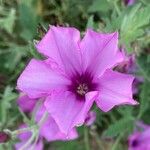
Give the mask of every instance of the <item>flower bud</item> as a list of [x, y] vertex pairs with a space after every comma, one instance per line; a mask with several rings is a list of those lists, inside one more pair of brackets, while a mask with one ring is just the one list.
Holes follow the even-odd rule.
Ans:
[[10, 136], [6, 133], [1, 131], [0, 134], [0, 143], [4, 143], [8, 141], [10, 138]]

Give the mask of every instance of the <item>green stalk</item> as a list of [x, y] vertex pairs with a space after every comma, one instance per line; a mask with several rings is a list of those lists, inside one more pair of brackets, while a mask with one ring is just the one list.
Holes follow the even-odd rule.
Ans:
[[86, 150], [90, 150], [89, 137], [88, 131], [87, 127], [84, 127], [84, 138], [85, 148]]

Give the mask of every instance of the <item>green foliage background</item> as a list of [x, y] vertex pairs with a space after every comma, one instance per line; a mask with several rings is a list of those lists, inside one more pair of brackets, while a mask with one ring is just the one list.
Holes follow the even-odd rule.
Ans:
[[[95, 108], [97, 115], [97, 119], [95, 123], [92, 127], [82, 127], [78, 128], [80, 136], [77, 140], [68, 142], [55, 142], [49, 143], [45, 142], [45, 150], [51, 149], [54, 150], [127, 150], [127, 137], [132, 132], [135, 127], [135, 121], [142, 119], [145, 123], [150, 124], [149, 113], [150, 115], [150, 0], [136, 0], [135, 4], [131, 6], [126, 6], [123, 0], [0, 0], [0, 130], [7, 129], [15, 130], [18, 126], [25, 118], [23, 114], [21, 114], [17, 106], [16, 101], [18, 94], [16, 87], [16, 82], [17, 78], [29, 60], [33, 57], [40, 59], [41, 56], [37, 53], [34, 47], [34, 40], [39, 40], [43, 34], [37, 29], [40, 23], [41, 25], [48, 29], [49, 24], [67, 26], [73, 26], [79, 29], [83, 35], [86, 28], [92, 28], [97, 31], [104, 32], [108, 32], [119, 31], [120, 35], [120, 46], [125, 47], [126, 52], [129, 54], [135, 54], [136, 58], [137, 70], [135, 74], [136, 75], [143, 77], [144, 81], [138, 87], [138, 92], [134, 97], [139, 101], [140, 105], [135, 107], [127, 106], [123, 106], [114, 109], [110, 112], [106, 114]], [[12, 150], [16, 139], [12, 139], [10, 142], [0, 145], [0, 150]]]

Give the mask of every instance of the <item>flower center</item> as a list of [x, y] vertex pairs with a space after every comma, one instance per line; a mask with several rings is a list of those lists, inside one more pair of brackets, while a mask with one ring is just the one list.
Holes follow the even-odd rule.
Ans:
[[138, 141], [136, 140], [135, 139], [132, 143], [132, 147], [136, 147], [138, 145]]
[[93, 77], [88, 73], [86, 72], [80, 75], [79, 73], [78, 75], [78, 73], [71, 77], [71, 85], [68, 86], [68, 90], [76, 95], [77, 99], [84, 100], [85, 98], [86, 93], [90, 92], [91, 91], [95, 91], [97, 89], [98, 85], [98, 84], [93, 81]]
[[76, 90], [76, 91], [79, 95], [84, 96], [88, 91], [88, 86], [84, 83], [83, 83], [79, 84], [79, 85]]

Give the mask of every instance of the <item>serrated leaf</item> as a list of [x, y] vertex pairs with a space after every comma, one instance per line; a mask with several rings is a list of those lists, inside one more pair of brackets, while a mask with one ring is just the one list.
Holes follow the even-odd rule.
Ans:
[[126, 131], [127, 129], [128, 131], [129, 125], [131, 126], [133, 124], [134, 120], [133, 118], [129, 116], [129, 117], [124, 118], [119, 120], [120, 121], [117, 121], [113, 124], [110, 125], [107, 130], [104, 131], [103, 136], [109, 137], [113, 137], [118, 135], [118, 134]]
[[143, 54], [142, 55], [138, 57], [137, 62], [137, 67], [138, 65], [140, 75], [144, 77], [145, 78], [145, 82], [141, 85], [140, 102], [140, 108], [138, 118], [141, 118], [146, 111], [147, 111], [150, 106], [150, 89], [149, 91], [150, 83], [150, 68], [149, 55]]
[[138, 5], [134, 5], [130, 11], [128, 13], [128, 10], [123, 18], [121, 26], [121, 42], [126, 44], [127, 45], [135, 40], [139, 37], [141, 37], [144, 33], [144, 28], [142, 28], [143, 26], [148, 25], [149, 22], [150, 24], [150, 16], [149, 9], [150, 11], [150, 6], [142, 7], [141, 4], [136, 4]]
[[150, 106], [149, 104], [150, 102], [150, 89], [149, 91], [150, 83], [148, 82], [144, 82], [144, 84], [142, 84], [140, 96], [140, 108], [139, 112], [138, 119], [142, 117], [142, 116], [147, 110]]
[[35, 45], [34, 41], [32, 44], [30, 41], [29, 46], [29, 52], [31, 55], [33, 57], [37, 59], [43, 59], [45, 57], [43, 56], [39, 53], [38, 52], [35, 48], [35, 47], [34, 43]]
[[59, 150], [83, 150], [84, 148], [84, 144], [82, 144], [78, 141], [70, 141], [66, 142], [56, 142], [54, 143], [54, 147]]
[[150, 68], [149, 55], [142, 54], [138, 57], [137, 61], [137, 65], [140, 75], [142, 75], [146, 80], [150, 82]]
[[94, 26], [94, 20], [93, 15], [89, 17], [87, 24], [87, 28], [92, 28], [93, 30]]
[[27, 48], [27, 46], [19, 46], [14, 44], [13, 43], [9, 49], [10, 52], [6, 55], [6, 60], [7, 60], [5, 64], [5, 68], [10, 69], [8, 70], [13, 71], [15, 69], [22, 58], [22, 57], [26, 56]]
[[127, 116], [131, 116], [133, 111], [133, 106], [122, 106], [117, 109], [117, 110], [122, 116], [126, 117]]
[[7, 16], [5, 16], [1, 18], [0, 19], [0, 27], [4, 29], [9, 33], [12, 33], [13, 31], [14, 24], [16, 19], [16, 13], [15, 9], [12, 8], [8, 13], [7, 15], [5, 14]]
[[3, 126], [7, 121], [7, 115], [9, 108], [10, 110], [11, 104], [10, 102], [13, 100], [17, 98], [17, 94], [13, 92], [13, 88], [12, 88], [9, 86], [8, 85], [5, 89], [4, 94], [3, 92], [2, 98], [0, 102], [0, 120]]
[[109, 10], [110, 10], [111, 6], [109, 2], [106, 0], [95, 0], [89, 9], [89, 12], [95, 12], [99, 11], [106, 12]]
[[35, 12], [33, 7], [32, 9], [32, 4], [30, 7], [30, 3], [25, 3], [27, 2], [22, 1], [19, 6], [19, 21], [21, 25], [23, 28], [22, 33], [21, 31], [21, 35], [24, 39], [29, 40], [33, 39], [34, 35], [35, 35], [38, 22], [38, 15], [37, 17], [36, 10]]

